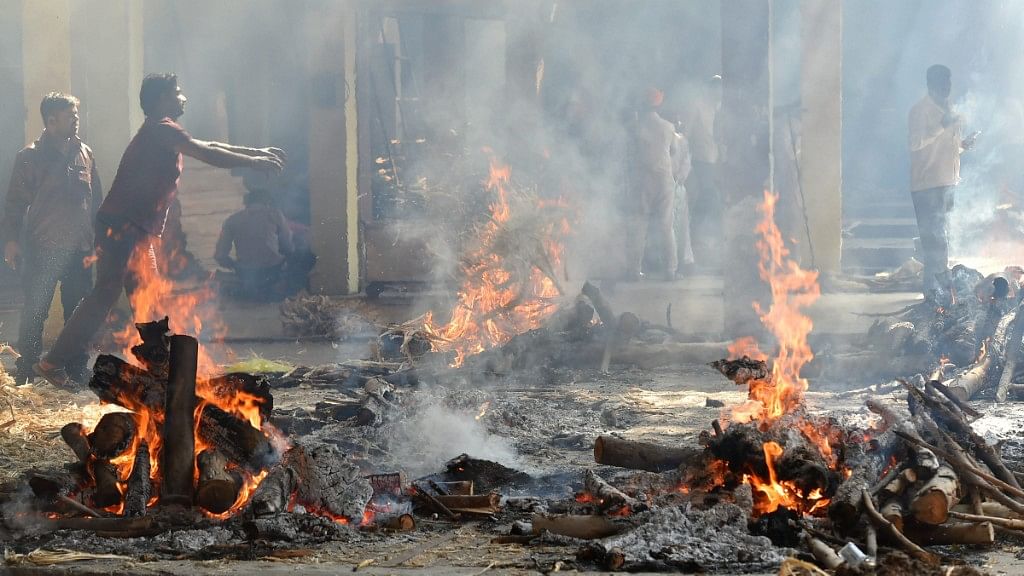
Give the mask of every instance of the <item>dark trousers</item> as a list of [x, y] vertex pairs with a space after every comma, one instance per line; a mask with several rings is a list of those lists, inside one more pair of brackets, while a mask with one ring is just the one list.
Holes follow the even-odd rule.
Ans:
[[720, 255], [720, 249], [724, 240], [722, 232], [722, 218], [723, 208], [721, 195], [718, 184], [718, 164], [697, 161], [693, 161], [690, 175], [686, 182], [691, 222], [690, 231], [694, 255], [697, 263], [705, 265], [716, 263]]
[[109, 224], [98, 220], [96, 230], [96, 281], [92, 289], [79, 304], [46, 357], [48, 362], [71, 369], [76, 359], [87, 355], [91, 339], [103, 324], [107, 316], [118, 299], [128, 279], [128, 263], [134, 249], [148, 246], [149, 237], [143, 230], [127, 222], [117, 221]]
[[926, 295], [937, 288], [945, 288], [949, 282], [948, 259], [948, 214], [953, 208], [953, 186], [913, 191], [912, 196], [919, 232], [924, 281], [923, 290]]
[[239, 281], [239, 290], [236, 296], [242, 299], [260, 301], [273, 301], [282, 298], [282, 288], [280, 284], [283, 263], [275, 266], [262, 268], [250, 268], [238, 266], [235, 271]]
[[[38, 361], [41, 353], [44, 325], [59, 281], [61, 287], [61, 301], [66, 324], [81, 299], [88, 294], [92, 285], [92, 271], [84, 265], [89, 252], [72, 249], [46, 248], [27, 246], [22, 282], [24, 298], [19, 327], [18, 350], [21, 356], [16, 362], [18, 376], [32, 376], [32, 365]], [[87, 358], [79, 357], [69, 359], [69, 368], [76, 371], [84, 370]]]

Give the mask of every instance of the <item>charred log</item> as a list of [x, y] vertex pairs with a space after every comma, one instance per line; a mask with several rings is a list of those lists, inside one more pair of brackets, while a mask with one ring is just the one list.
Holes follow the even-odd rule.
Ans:
[[855, 527], [861, 515], [862, 509], [862, 492], [876, 482], [882, 473], [884, 465], [884, 459], [878, 454], [870, 453], [865, 455], [853, 469], [849, 477], [840, 484], [829, 505], [828, 512], [829, 517], [842, 531], [849, 531]]
[[632, 512], [638, 512], [648, 509], [646, 504], [624, 493], [607, 482], [591, 470], [588, 469], [585, 473], [584, 478], [584, 490], [600, 502], [600, 508], [604, 509], [627, 506]]
[[121, 502], [122, 496], [119, 486], [119, 481], [117, 469], [109, 461], [101, 460], [95, 460], [92, 465], [92, 471], [96, 486], [93, 498], [94, 504], [98, 507], [103, 508], [117, 504]]
[[228, 470], [228, 462], [221, 453], [215, 450], [205, 450], [197, 456], [199, 478], [196, 493], [196, 503], [203, 508], [216, 514], [223, 513], [230, 509], [237, 499], [243, 483], [243, 477], [236, 471]]
[[127, 412], [115, 412], [104, 414], [95, 428], [88, 438], [94, 454], [100, 459], [108, 459], [116, 457], [129, 448], [136, 434], [137, 428], [134, 414]]
[[142, 441], [138, 445], [131, 474], [129, 476], [127, 489], [125, 495], [123, 517], [141, 517], [146, 515], [147, 504], [151, 494], [150, 461], [149, 449], [147, 441]]
[[220, 451], [228, 460], [236, 463], [252, 471], [258, 471], [274, 461], [274, 451], [267, 437], [259, 430], [251, 426], [248, 421], [243, 420], [209, 403], [202, 410], [198, 432], [203, 441]]
[[86, 464], [88, 462], [92, 449], [83, 425], [79, 423], [70, 423], [61, 428], [61, 437], [68, 445], [82, 464]]
[[621, 527], [603, 516], [581, 515], [550, 516], [541, 514], [534, 514], [532, 520], [532, 530], [534, 534], [538, 535], [545, 531], [554, 534], [587, 540], [603, 538], [617, 534], [621, 531]]
[[594, 443], [594, 458], [596, 463], [631, 469], [662, 472], [678, 468], [682, 465], [701, 465], [706, 463], [706, 456], [703, 450], [693, 447], [670, 447], [642, 442], [626, 440], [612, 436], [599, 436]]
[[273, 467], [256, 489], [247, 508], [248, 515], [258, 518], [273, 516], [288, 510], [291, 497], [298, 486], [298, 478], [295, 471], [285, 459]]
[[732, 360], [726, 359], [721, 359], [710, 363], [709, 366], [717, 370], [727, 378], [738, 385], [746, 385], [752, 380], [767, 381], [771, 379], [771, 371], [767, 364], [764, 360], [754, 360], [747, 356], [741, 358]]
[[169, 337], [169, 319], [166, 315], [162, 320], [143, 323], [136, 323], [135, 326], [143, 342], [132, 347], [131, 352], [145, 367], [148, 372], [158, 379], [164, 379], [168, 378], [171, 341]]
[[166, 381], [154, 376], [147, 371], [132, 365], [115, 356], [103, 354], [96, 359], [93, 368], [93, 373], [88, 386], [102, 401], [119, 405], [134, 411], [151, 410], [161, 410], [166, 396]]
[[198, 341], [190, 336], [175, 335], [170, 338], [169, 378], [164, 409], [164, 420], [163, 429], [161, 502], [191, 506], [193, 499], [193, 486], [195, 469], [194, 440], [196, 399], [195, 395], [198, 354]]

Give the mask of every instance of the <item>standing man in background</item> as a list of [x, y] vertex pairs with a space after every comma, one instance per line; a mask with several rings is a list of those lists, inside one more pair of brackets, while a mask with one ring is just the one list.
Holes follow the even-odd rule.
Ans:
[[658, 115], [658, 108], [663, 104], [664, 94], [656, 88], [649, 88], [646, 98], [646, 106], [637, 119], [635, 170], [634, 178], [639, 216], [637, 230], [632, 242], [628, 273], [631, 280], [638, 280], [643, 276], [642, 269], [645, 248], [648, 244], [648, 230], [653, 224], [661, 249], [661, 272], [667, 280], [675, 279], [678, 263], [677, 248], [674, 225], [676, 216], [674, 207], [676, 178], [681, 141], [672, 124]]
[[721, 150], [717, 132], [718, 116], [722, 101], [722, 78], [716, 75], [707, 80], [702, 88], [700, 96], [686, 108], [682, 120], [692, 159], [692, 170], [686, 183], [692, 227], [691, 232], [695, 256], [698, 264], [708, 266], [716, 263], [722, 241], [722, 203], [718, 183], [719, 176], [718, 171]]
[[918, 225], [922, 262], [924, 266], [923, 292], [926, 298], [935, 298], [949, 290], [951, 280], [948, 268], [948, 216], [954, 205], [953, 193], [960, 180], [960, 155], [974, 144], [976, 134], [964, 140], [962, 136], [962, 118], [952, 110], [949, 98], [951, 90], [951, 70], [944, 65], [932, 65], [926, 72], [927, 95], [914, 105], [909, 114], [908, 122], [911, 165], [911, 193]]
[[275, 148], [251, 148], [194, 139], [175, 121], [184, 113], [186, 100], [174, 74], [152, 74], [143, 79], [139, 101], [147, 119], [125, 149], [110, 191], [98, 210], [96, 244], [96, 284], [76, 309], [47, 355], [33, 367], [35, 373], [57, 387], [77, 388], [79, 383], [67, 373], [73, 360], [87, 354], [91, 339], [102, 325], [125, 285], [130, 257], [138, 249], [153, 251], [152, 239], [162, 234], [169, 206], [176, 195], [178, 182], [183, 166], [183, 154], [219, 168], [247, 167], [265, 171], [279, 172], [284, 164], [284, 152]]
[[[59, 281], [61, 288], [61, 300], [66, 323], [76, 306], [92, 287], [91, 269], [85, 263], [93, 244], [93, 219], [101, 200], [102, 190], [92, 150], [78, 138], [78, 98], [53, 91], [45, 96], [39, 106], [45, 129], [40, 137], [17, 154], [8, 193], [0, 233], [3, 237], [5, 263], [22, 274], [23, 299], [17, 348], [21, 356], [16, 363], [15, 382], [23, 385], [33, 377], [32, 366], [40, 358], [44, 325]], [[87, 358], [81, 355], [68, 357], [68, 370], [79, 378], [85, 374]]]

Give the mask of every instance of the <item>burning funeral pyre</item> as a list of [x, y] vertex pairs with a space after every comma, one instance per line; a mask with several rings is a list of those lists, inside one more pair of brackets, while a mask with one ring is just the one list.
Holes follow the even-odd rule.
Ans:
[[[482, 520], [477, 529], [492, 531], [494, 543], [526, 545], [525, 551], [570, 558], [578, 566], [619, 570], [720, 571], [783, 569], [810, 574], [811, 565], [853, 573], [923, 573], [954, 561], [927, 547], [944, 544], [991, 545], [998, 530], [1018, 530], [1024, 513], [1024, 493], [998, 451], [970, 428], [978, 413], [937, 374], [933, 378], [901, 382], [906, 404], [872, 398], [866, 408], [881, 417], [875, 425], [813, 414], [804, 401], [809, 384], [800, 371], [814, 358], [807, 338], [813, 327], [804, 310], [819, 297], [817, 278], [790, 259], [773, 220], [774, 197], [766, 193], [760, 225], [761, 274], [773, 298], [758, 309], [776, 351], [765, 354], [751, 338], [728, 346], [683, 341], [667, 313], [665, 326], [646, 322], [628, 311], [617, 313], [596, 285], [586, 282], [577, 298], [559, 297], [561, 219], [545, 219], [527, 257], [509, 260], [500, 244], [528, 203], [510, 193], [508, 173], [495, 165], [490, 184], [497, 198], [449, 323], [438, 326], [429, 318], [387, 327], [373, 339], [370, 360], [295, 369], [277, 374], [218, 373], [193, 337], [173, 334], [168, 320], [138, 324], [130, 342], [136, 365], [111, 354], [98, 357], [89, 387], [102, 401], [125, 409], [105, 414], [93, 427], [70, 422], [60, 432], [77, 460], [69, 468], [28, 472], [28, 503], [4, 515], [4, 524], [34, 544], [57, 541], [68, 530], [84, 531], [100, 539], [192, 532], [198, 542], [218, 542], [217, 553], [190, 548], [191, 558], [289, 554], [312, 545], [363, 537], [397, 538], [413, 529], [442, 539], [454, 524]], [[654, 444], [597, 432], [582, 409], [552, 417], [542, 415], [552, 400], [528, 405], [524, 394], [479, 391], [497, 379], [557, 381], [557, 370], [606, 377], [615, 365], [693, 363], [726, 356], [711, 365], [746, 391], [747, 401], [722, 411], [697, 441]], [[460, 402], [472, 428], [440, 432], [484, 434], [483, 425], [508, 435], [579, 428], [586, 434], [560, 434], [537, 449], [551, 460], [551, 446], [593, 447], [594, 463], [551, 474], [522, 472], [472, 454], [454, 454], [442, 469], [407, 477], [411, 454], [396, 451], [399, 436], [430, 442], [428, 426], [451, 416], [423, 409], [432, 394]], [[272, 392], [296, 388], [332, 392], [311, 411], [275, 407]], [[601, 411], [602, 426], [615, 426], [615, 412]], [[111, 551], [92, 539], [93, 550]]]

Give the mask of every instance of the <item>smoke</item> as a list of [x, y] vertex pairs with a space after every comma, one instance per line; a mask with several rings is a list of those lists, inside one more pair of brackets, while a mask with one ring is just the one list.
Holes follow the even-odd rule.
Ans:
[[457, 409], [450, 406], [437, 396], [428, 396], [422, 403], [407, 412], [407, 416], [394, 426], [394, 438], [389, 448], [389, 458], [398, 463], [412, 478], [443, 470], [446, 462], [459, 455], [464, 453], [476, 458], [494, 461], [513, 468], [517, 467], [519, 457], [508, 439], [491, 434], [481, 422], [475, 419], [477, 408]]

